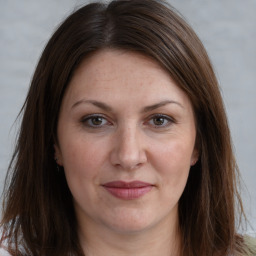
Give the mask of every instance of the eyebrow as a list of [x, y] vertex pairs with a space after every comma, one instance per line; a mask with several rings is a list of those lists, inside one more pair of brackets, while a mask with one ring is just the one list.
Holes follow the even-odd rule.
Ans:
[[167, 100], [160, 102], [156, 104], [144, 107], [141, 112], [143, 113], [152, 111], [163, 106], [170, 104], [175, 104], [181, 107], [182, 108], [184, 108], [182, 104], [176, 101], [170, 100]]
[[[99, 108], [109, 112], [113, 112], [113, 109], [108, 105], [102, 102], [101, 102], [94, 100], [87, 100], [83, 99], [81, 100], [80, 100], [74, 104], [73, 104], [71, 108], [73, 109], [74, 108], [81, 104], [90, 104], [94, 105]], [[166, 100], [149, 106], [147, 106], [142, 109], [141, 113], [144, 113], [152, 111], [156, 109], [164, 106], [170, 104], [175, 104], [181, 107], [182, 108], [184, 108], [182, 104], [176, 101], [170, 100]]]
[[86, 104], [91, 104], [96, 106], [97, 107], [106, 111], [112, 112], [113, 111], [111, 107], [106, 104], [105, 103], [94, 100], [87, 100], [81, 99], [83, 100], [80, 100], [73, 105], [72, 105], [71, 109], [72, 107], [72, 109], [83, 103]]

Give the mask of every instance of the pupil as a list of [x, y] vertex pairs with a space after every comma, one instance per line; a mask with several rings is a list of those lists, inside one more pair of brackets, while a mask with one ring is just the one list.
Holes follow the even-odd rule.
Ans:
[[154, 119], [154, 124], [156, 125], [160, 125], [164, 124], [164, 118], [163, 117], [159, 117]]
[[94, 117], [92, 120], [93, 125], [101, 125], [102, 123], [102, 118], [100, 117]]

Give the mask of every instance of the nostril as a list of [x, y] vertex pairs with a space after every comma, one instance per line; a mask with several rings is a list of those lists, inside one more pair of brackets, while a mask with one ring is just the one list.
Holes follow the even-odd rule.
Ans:
[[119, 130], [117, 140], [114, 141], [113, 148], [111, 154], [111, 163], [115, 166], [122, 169], [129, 170], [134, 170], [140, 167], [147, 159], [140, 132], [136, 123], [126, 123], [126, 125], [122, 125]]
[[120, 151], [122, 150], [115, 149], [111, 154], [111, 162], [114, 166], [127, 170], [134, 170], [142, 166], [147, 160], [146, 153], [141, 149], [137, 149], [133, 151]]

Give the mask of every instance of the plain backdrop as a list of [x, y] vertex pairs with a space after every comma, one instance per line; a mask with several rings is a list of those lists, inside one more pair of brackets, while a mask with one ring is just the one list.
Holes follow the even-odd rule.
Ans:
[[[255, 165], [256, 155], [256, 38], [256, 0], [174, 0], [169, 2], [181, 13], [192, 26], [203, 42], [210, 56], [220, 83], [232, 134], [236, 155], [244, 183], [243, 198], [248, 216], [253, 227], [248, 227], [248, 231], [256, 230], [256, 169]], [[36, 63], [47, 41], [59, 23], [74, 9], [89, 1], [61, 0], [0, 0], [0, 125], [0, 190], [2, 191], [4, 178], [12, 153], [19, 122], [14, 123], [18, 113], [24, 101]]]

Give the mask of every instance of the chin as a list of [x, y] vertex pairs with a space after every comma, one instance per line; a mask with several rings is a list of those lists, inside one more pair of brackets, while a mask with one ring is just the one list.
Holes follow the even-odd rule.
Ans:
[[144, 213], [133, 213], [135, 212], [129, 214], [127, 210], [126, 213], [121, 214], [112, 218], [110, 222], [106, 220], [105, 222], [110, 228], [116, 232], [125, 234], [142, 232], [149, 229], [154, 226], [157, 222], [153, 216], [149, 216], [148, 214]]
[[125, 223], [125, 225], [124, 226], [121, 222], [119, 226], [116, 222], [111, 228], [113, 228], [111, 229], [117, 233], [125, 235], [133, 234], [137, 233], [141, 233], [149, 229], [151, 225], [147, 225], [140, 223], [135, 223], [137, 224], [131, 223]]

